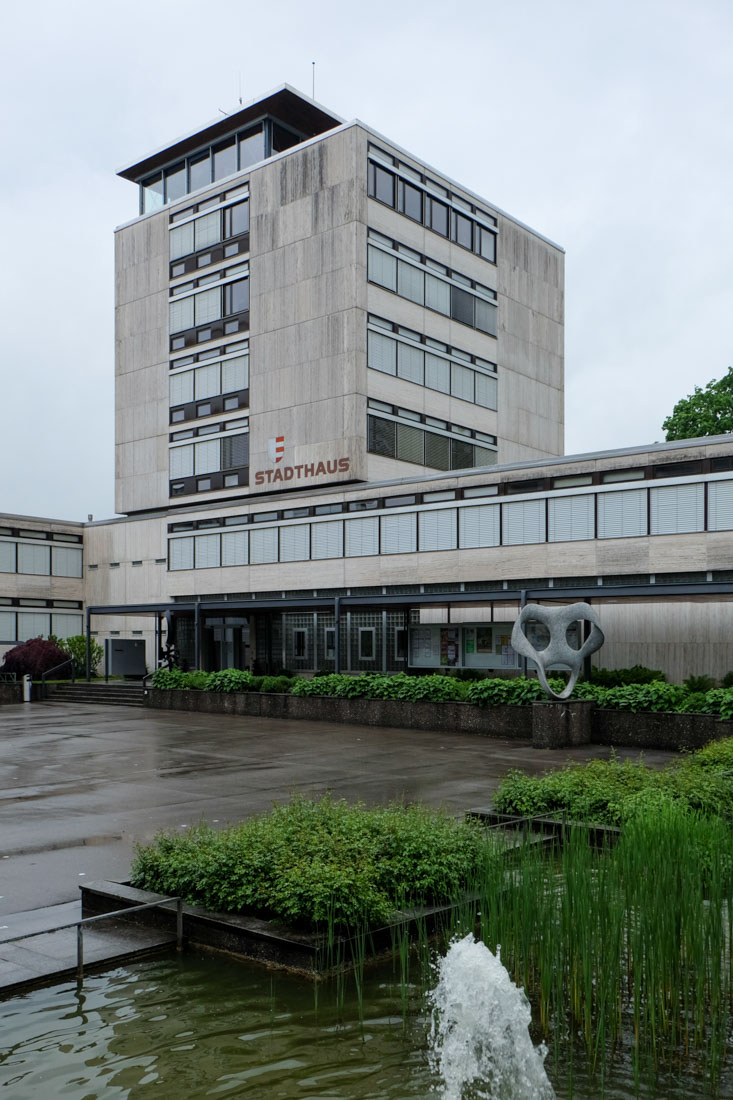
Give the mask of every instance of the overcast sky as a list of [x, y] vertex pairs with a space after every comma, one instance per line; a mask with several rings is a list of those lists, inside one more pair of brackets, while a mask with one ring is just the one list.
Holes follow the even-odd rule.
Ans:
[[0, 511], [75, 519], [113, 515], [114, 345], [113, 228], [137, 214], [137, 188], [115, 176], [117, 169], [236, 106], [240, 90], [245, 103], [285, 81], [310, 95], [314, 59], [317, 100], [346, 119], [358, 118], [566, 248], [566, 454], [663, 440], [662, 421], [679, 398], [722, 374], [733, 361], [733, 4], [728, 0], [613, 0], [512, 0], [466, 0], [461, 4], [372, 0], [368, 3], [221, 0], [207, 7], [198, 0], [149, 0], [145, 5], [115, 0], [41, 0], [4, 9], [0, 54], [0, 108], [3, 124], [1, 314]]

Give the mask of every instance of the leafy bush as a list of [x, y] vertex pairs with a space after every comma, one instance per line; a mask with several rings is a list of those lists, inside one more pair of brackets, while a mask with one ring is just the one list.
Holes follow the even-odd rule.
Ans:
[[261, 683], [258, 690], [263, 693], [289, 693], [294, 681], [291, 677], [282, 675], [278, 676], [265, 676], [261, 678]]
[[703, 694], [715, 688], [717, 683], [713, 678], [707, 675], [691, 675], [684, 681], [684, 685], [690, 693]]
[[571, 764], [560, 770], [537, 777], [514, 770], [508, 773], [494, 796], [494, 805], [498, 812], [522, 815], [549, 815], [616, 825], [621, 824], [652, 808], [672, 803], [685, 812], [696, 812], [706, 817], [722, 817], [733, 821], [733, 787], [729, 773], [733, 766], [733, 737], [716, 742], [662, 769], [653, 769], [641, 763], [621, 762], [614, 756], [610, 761], [595, 760], [583, 765]]
[[722, 678], [720, 682], [722, 688], [727, 689], [733, 688], [733, 671], [728, 671]]
[[638, 664], [629, 668], [610, 669], [591, 667], [590, 682], [605, 687], [624, 686], [628, 684], [644, 684], [658, 681], [663, 682], [667, 679], [661, 670], [654, 670]]
[[248, 670], [241, 670], [233, 668], [229, 668], [220, 671], [209, 673], [205, 681], [204, 691], [224, 693], [239, 692], [247, 692], [253, 690], [252, 686], [253, 676]]
[[[10, 650], [6, 653], [2, 667], [2, 672], [13, 673], [19, 678], [25, 675], [29, 675], [34, 679], [39, 679], [42, 675], [69, 660], [69, 655], [59, 648], [55, 642], [38, 637], [24, 642]], [[58, 671], [57, 678], [66, 679], [71, 677], [71, 667], [67, 666]]]
[[[76, 635], [61, 639], [50, 633], [48, 640], [54, 642], [64, 653], [74, 661], [74, 672], [76, 676], [86, 676], [86, 635]], [[103, 647], [92, 638], [90, 638], [90, 676], [96, 676], [99, 664], [104, 655]]]
[[288, 804], [220, 832], [203, 824], [180, 835], [160, 834], [150, 845], [138, 846], [131, 876], [134, 886], [183, 896], [191, 903], [229, 912], [249, 911], [312, 928], [326, 923], [332, 926], [378, 925], [386, 921], [401, 907], [422, 902], [446, 900], [470, 886], [487, 856], [487, 846], [480, 829], [474, 823], [458, 822], [447, 815], [418, 806], [371, 809], [326, 798], [314, 802], [297, 796]]
[[151, 683], [154, 688], [162, 690], [204, 690], [207, 679], [207, 673], [197, 670], [187, 672], [177, 669], [158, 668], [151, 677]]

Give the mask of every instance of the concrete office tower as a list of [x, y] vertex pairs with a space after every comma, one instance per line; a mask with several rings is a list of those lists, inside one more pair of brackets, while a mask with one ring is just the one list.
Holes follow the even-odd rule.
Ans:
[[145, 157], [119, 173], [140, 186], [140, 215], [116, 232], [116, 508], [126, 515], [286, 490], [292, 491], [552, 457], [563, 452], [563, 250], [356, 121], [346, 123], [285, 85], [271, 94]]

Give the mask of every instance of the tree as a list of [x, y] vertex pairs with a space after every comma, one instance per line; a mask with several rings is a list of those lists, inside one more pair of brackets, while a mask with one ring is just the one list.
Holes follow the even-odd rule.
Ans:
[[[60, 639], [54, 635], [49, 635], [49, 640], [53, 641], [66, 655], [74, 660], [74, 671], [76, 676], [86, 676], [86, 635], [77, 635], [68, 637], [64, 639]], [[103, 648], [94, 639], [90, 639], [90, 676], [97, 676], [97, 668], [104, 654]]]
[[704, 390], [696, 386], [693, 394], [677, 402], [671, 414], [664, 421], [662, 427], [666, 434], [667, 441], [715, 435], [733, 432], [733, 367], [729, 367], [727, 373], [719, 380], [713, 380], [708, 383]]
[[[38, 679], [42, 674], [51, 670], [68, 660], [69, 655], [61, 650], [55, 642], [38, 637], [24, 642], [8, 651], [5, 655], [2, 671], [13, 673], [18, 677], [28, 674], [34, 679]], [[58, 671], [57, 678], [62, 679], [70, 678], [71, 670], [68, 666]]]

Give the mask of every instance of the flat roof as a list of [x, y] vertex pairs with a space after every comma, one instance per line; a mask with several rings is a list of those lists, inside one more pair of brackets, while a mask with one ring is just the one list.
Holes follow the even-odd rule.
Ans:
[[189, 133], [151, 152], [131, 165], [118, 171], [119, 176], [134, 182], [200, 148], [245, 127], [266, 115], [271, 115], [300, 132], [308, 139], [317, 136], [343, 124], [344, 120], [285, 83], [263, 97], [257, 98], [233, 113], [224, 115]]

